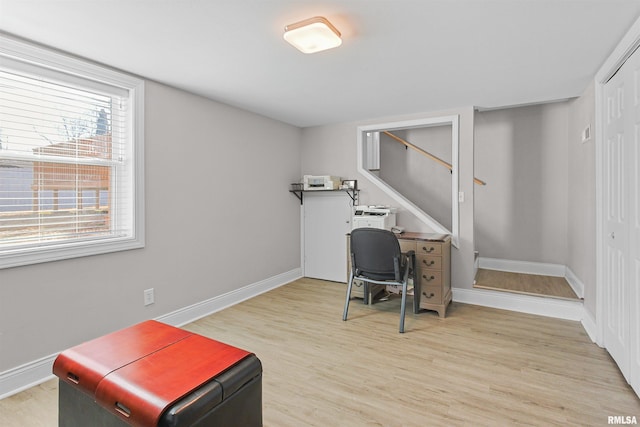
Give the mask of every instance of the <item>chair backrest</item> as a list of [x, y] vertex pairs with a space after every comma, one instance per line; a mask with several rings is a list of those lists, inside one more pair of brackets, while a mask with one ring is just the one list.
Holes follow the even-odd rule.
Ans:
[[369, 228], [358, 228], [351, 231], [350, 254], [353, 266], [357, 275], [368, 277], [375, 280], [393, 280], [400, 281], [400, 260], [401, 252], [398, 240], [394, 233], [388, 230]]

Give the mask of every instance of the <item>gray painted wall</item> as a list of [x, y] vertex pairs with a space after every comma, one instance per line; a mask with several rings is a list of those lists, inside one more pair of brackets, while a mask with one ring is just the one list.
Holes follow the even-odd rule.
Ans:
[[[449, 170], [431, 159], [381, 133], [380, 144], [380, 170], [378, 176], [449, 230], [452, 226], [451, 188], [452, 182], [452, 176]], [[452, 165], [451, 136], [451, 125], [426, 127], [393, 132], [393, 134], [443, 160]]]
[[[143, 249], [0, 270], [0, 372], [45, 357], [86, 340], [146, 319], [154, 318], [265, 279], [300, 267], [300, 204], [287, 190], [289, 184], [300, 178], [300, 129], [152, 82], [147, 82], [145, 114], [146, 182], [146, 245]], [[143, 307], [143, 289], [155, 288], [155, 305]]]
[[[596, 209], [595, 197], [596, 193], [595, 138], [595, 85], [591, 84], [580, 98], [573, 100], [570, 105], [569, 118], [569, 132], [567, 140], [569, 161], [568, 174], [568, 209], [567, 214], [568, 232], [568, 243], [566, 264], [581, 281], [584, 285], [584, 305], [595, 320], [596, 316]], [[591, 139], [582, 144], [581, 138], [582, 130], [591, 124]]]
[[567, 143], [569, 103], [557, 103], [476, 113], [475, 128], [475, 160], [476, 176], [487, 182], [487, 186], [476, 186], [475, 196], [475, 227], [476, 247], [481, 257], [558, 264], [567, 264], [568, 154]]

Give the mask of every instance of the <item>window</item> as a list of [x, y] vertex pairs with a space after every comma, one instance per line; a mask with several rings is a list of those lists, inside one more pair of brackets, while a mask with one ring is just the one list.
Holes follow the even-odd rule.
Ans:
[[121, 73], [7, 37], [0, 37], [0, 268], [144, 247], [143, 151], [143, 81]]

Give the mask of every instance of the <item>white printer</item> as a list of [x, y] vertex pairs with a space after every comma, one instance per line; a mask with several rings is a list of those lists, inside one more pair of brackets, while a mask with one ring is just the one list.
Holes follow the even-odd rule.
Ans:
[[352, 229], [367, 227], [372, 228], [385, 229], [390, 230], [391, 228], [396, 226], [396, 208], [385, 206], [356, 206], [352, 224]]

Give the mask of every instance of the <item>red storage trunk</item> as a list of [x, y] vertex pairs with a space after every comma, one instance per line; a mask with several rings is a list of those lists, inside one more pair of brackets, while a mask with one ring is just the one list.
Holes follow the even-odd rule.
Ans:
[[62, 352], [55, 361], [53, 371], [60, 379], [59, 426], [194, 426], [199, 425], [262, 426], [261, 399], [261, 364], [255, 355], [244, 350], [155, 321], [148, 321], [85, 343]]

